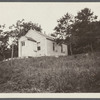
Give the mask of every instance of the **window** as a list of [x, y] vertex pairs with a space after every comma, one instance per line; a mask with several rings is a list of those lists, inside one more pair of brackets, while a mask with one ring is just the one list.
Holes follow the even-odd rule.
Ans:
[[65, 50], [64, 45], [61, 45], [61, 53], [65, 53]]
[[55, 51], [55, 43], [53, 43], [53, 51]]
[[25, 41], [22, 41], [21, 44], [23, 46], [25, 46]]
[[37, 49], [38, 51], [41, 50], [40, 43], [39, 41], [37, 44]]
[[39, 46], [38, 45], [37, 50], [41, 50], [41, 47]]

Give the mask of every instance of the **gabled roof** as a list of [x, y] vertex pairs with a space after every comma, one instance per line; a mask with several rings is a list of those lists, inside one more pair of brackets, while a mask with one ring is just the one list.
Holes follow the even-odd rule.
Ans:
[[[34, 31], [38, 34], [39, 34], [47, 39], [54, 41], [54, 38], [51, 36], [47, 36], [49, 35], [44, 34], [41, 32], [31, 29], [29, 31], [31, 30]], [[39, 42], [34, 39], [28, 36], [27, 35], [28, 31], [25, 36], [21, 36], [19, 39], [22, 37], [26, 37], [27, 39], [31, 41], [37, 42]]]
[[32, 30], [43, 36], [48, 39], [53, 40], [55, 39], [51, 36], [47, 36], [49, 35], [44, 34], [41, 32], [31, 29]]

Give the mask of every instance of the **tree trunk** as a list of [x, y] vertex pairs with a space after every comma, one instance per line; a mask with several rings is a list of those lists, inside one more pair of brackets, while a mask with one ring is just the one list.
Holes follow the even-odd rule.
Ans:
[[12, 43], [12, 50], [11, 57], [13, 60], [13, 55], [14, 49], [14, 45]]
[[72, 44], [70, 42], [70, 54], [72, 55], [73, 54], [72, 49]]
[[5, 59], [5, 55], [4, 51], [5, 53], [3, 46], [1, 51], [2, 53], [3, 61]]
[[12, 44], [12, 48], [11, 57], [11, 65], [12, 67], [13, 56], [14, 48], [14, 44]]

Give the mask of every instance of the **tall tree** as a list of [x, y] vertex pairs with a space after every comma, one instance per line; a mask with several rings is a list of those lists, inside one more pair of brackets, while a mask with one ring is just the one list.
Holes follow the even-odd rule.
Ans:
[[93, 28], [95, 28], [93, 24], [95, 21], [96, 23], [97, 18], [98, 17], [93, 15], [94, 13], [90, 10], [92, 9], [86, 8], [82, 9], [79, 13], [78, 11], [77, 16], [75, 16], [75, 22], [73, 26], [72, 31], [74, 34], [74, 35], [78, 37], [77, 47], [76, 47], [79, 52], [81, 50], [78, 48], [82, 48], [82, 51], [80, 52], [84, 52], [84, 48], [89, 47], [90, 47], [90, 50], [93, 51], [93, 43], [95, 42], [96, 38], [94, 36], [95, 32], [94, 31], [95, 29]]
[[58, 43], [62, 43], [63, 42], [69, 45], [70, 49], [70, 53], [72, 54], [72, 38], [73, 40], [71, 30], [73, 22], [73, 16], [71, 14], [67, 13], [66, 14], [56, 22], [58, 22], [58, 25], [54, 28], [56, 37], [57, 37], [56, 40]]

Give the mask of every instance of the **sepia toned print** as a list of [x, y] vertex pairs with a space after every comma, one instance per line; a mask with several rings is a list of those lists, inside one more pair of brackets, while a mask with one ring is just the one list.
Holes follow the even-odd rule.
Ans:
[[0, 93], [99, 93], [100, 91], [100, 12], [99, 14], [100, 8], [100, 3], [0, 3], [0, 13], [1, 11], [0, 18]]

